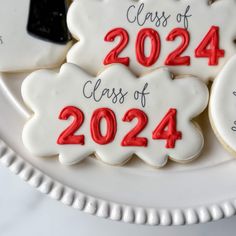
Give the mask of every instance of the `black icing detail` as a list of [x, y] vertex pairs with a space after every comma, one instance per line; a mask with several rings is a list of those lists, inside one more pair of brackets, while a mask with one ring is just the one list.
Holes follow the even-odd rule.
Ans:
[[71, 36], [69, 32], [67, 27], [66, 20], [67, 7], [66, 0], [55, 0], [57, 1], [49, 0], [30, 0], [29, 16], [28, 19], [27, 30], [30, 35], [37, 37], [41, 39], [55, 43], [61, 44], [65, 44], [71, 40]]

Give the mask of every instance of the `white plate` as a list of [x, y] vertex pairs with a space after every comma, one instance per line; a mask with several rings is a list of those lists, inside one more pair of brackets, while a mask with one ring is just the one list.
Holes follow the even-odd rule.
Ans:
[[25, 74], [2, 74], [0, 81], [0, 137], [4, 140], [0, 144], [0, 160], [14, 172], [39, 190], [64, 203], [73, 207], [98, 216], [131, 223], [158, 225], [176, 225], [200, 223], [216, 220], [236, 214], [236, 160], [223, 149], [216, 139], [210, 127], [208, 120], [207, 112], [199, 118], [199, 122], [204, 132], [206, 144], [202, 155], [195, 161], [187, 165], [183, 165], [170, 162], [164, 169], [155, 169], [148, 166], [138, 159], [134, 159], [123, 167], [116, 167], [108, 166], [90, 157], [81, 163], [70, 167], [62, 166], [56, 158], [37, 158], [29, 154], [22, 144], [21, 137], [22, 129], [30, 113], [24, 106], [20, 92], [20, 87]]

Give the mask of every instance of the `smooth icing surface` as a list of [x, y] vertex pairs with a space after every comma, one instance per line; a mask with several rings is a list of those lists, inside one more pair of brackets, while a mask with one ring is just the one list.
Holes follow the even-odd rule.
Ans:
[[[119, 58], [125, 58], [123, 65], [127, 62], [128, 57], [131, 70], [136, 74], [140, 75], [149, 70], [165, 65], [169, 65], [173, 73], [180, 74], [192, 74], [202, 78], [205, 82], [209, 79], [214, 79], [228, 59], [235, 54], [235, 43], [233, 42], [236, 36], [236, 4], [235, 0], [228, 0], [214, 1], [211, 5], [209, 0], [142, 0], [138, 1], [130, 0], [76, 0], [70, 6], [67, 19], [69, 28], [74, 37], [80, 41], [72, 47], [67, 56], [67, 61], [76, 64], [95, 75], [104, 67], [104, 61], [110, 52], [119, 44], [119, 50], [115, 51]], [[143, 39], [141, 31], [149, 28], [156, 30], [159, 34], [160, 42], [155, 34], [149, 32]], [[128, 43], [125, 37], [125, 33], [115, 32], [120, 35], [116, 37], [110, 32], [117, 28], [122, 28], [127, 32], [128, 38]], [[147, 61], [140, 59], [140, 47], [144, 50], [143, 57], [151, 55], [153, 60]], [[169, 55], [176, 50], [181, 55], [177, 60], [170, 60]], [[215, 32], [207, 34], [213, 26], [218, 28], [218, 33]], [[186, 31], [181, 33], [181, 30], [173, 31], [180, 28], [185, 29], [189, 34], [189, 39]], [[157, 55], [159, 46], [161, 55]], [[205, 37], [205, 44], [201, 44]], [[140, 46], [142, 39], [145, 42]], [[183, 50], [176, 49], [180, 46]], [[109, 33], [105, 41], [105, 36]], [[124, 42], [120, 46], [119, 42]], [[212, 58], [206, 57], [211, 55]], [[155, 53], [152, 49], [156, 49]], [[174, 62], [175, 66], [171, 66]], [[212, 45], [215, 45], [213, 50]]]
[[224, 146], [230, 150], [234, 152], [236, 151], [236, 56], [234, 56], [226, 65], [214, 82], [212, 89], [210, 103], [210, 118], [212, 122], [213, 128], [216, 132], [217, 135], [221, 142], [223, 142]]
[[[181, 78], [172, 79], [169, 72], [165, 67], [138, 78], [128, 70], [125, 66], [118, 64], [110, 66], [96, 77], [88, 74], [77, 66], [67, 63], [62, 66], [59, 73], [47, 70], [42, 70], [34, 72], [25, 79], [22, 86], [22, 95], [25, 102], [32, 110], [34, 114], [24, 127], [22, 136], [24, 144], [33, 155], [40, 156], [46, 156], [59, 155], [60, 162], [64, 164], [73, 164], [80, 161], [94, 153], [104, 162], [112, 165], [123, 164], [134, 154], [150, 165], [160, 167], [165, 165], [169, 157], [175, 161], [180, 162], [189, 161], [199, 155], [204, 143], [203, 137], [200, 130], [190, 121], [205, 109], [208, 101], [208, 90], [205, 84], [196, 78], [188, 76]], [[154, 134], [162, 138], [170, 132], [170, 127], [165, 127], [165, 123], [161, 122], [166, 115], [168, 111], [176, 115], [175, 119], [166, 119], [174, 130], [178, 131], [175, 143], [171, 138], [168, 145], [167, 140], [153, 139]], [[145, 139], [134, 140], [137, 146], [126, 146], [128, 141], [122, 142], [125, 136], [138, 125], [139, 129], [144, 122], [148, 123], [136, 137]], [[63, 132], [72, 125], [78, 129], [73, 137], [68, 139], [61, 137]], [[137, 125], [138, 120], [131, 117], [137, 115], [137, 109], [139, 114], [141, 123]], [[73, 110], [75, 111], [73, 117], [67, 114]], [[77, 142], [80, 144], [61, 144], [68, 142]], [[74, 124], [75, 116], [80, 123]], [[107, 135], [107, 138], [99, 137]]]
[[39, 68], [45, 68], [54, 67], [60, 65], [64, 61], [67, 52], [71, 45], [71, 42], [64, 45], [61, 45], [46, 41], [32, 36], [27, 32], [27, 28], [28, 18], [29, 12], [30, 0], [9, 0], [5, 1], [1, 0], [0, 16], [0, 20], [1, 24], [0, 31], [0, 71], [4, 72], [7, 71], [20, 71], [31, 70]]

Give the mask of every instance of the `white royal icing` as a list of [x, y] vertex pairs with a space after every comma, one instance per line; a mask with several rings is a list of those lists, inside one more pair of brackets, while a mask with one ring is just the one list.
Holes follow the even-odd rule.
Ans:
[[[133, 0], [77, 0], [72, 3], [69, 10], [67, 19], [69, 28], [74, 37], [80, 41], [72, 47], [67, 56], [67, 61], [76, 64], [95, 75], [100, 69], [104, 67], [103, 61], [106, 56], [119, 42], [121, 38], [116, 38], [115, 42], [105, 42], [104, 37], [110, 30], [120, 27], [126, 29], [129, 35], [129, 42], [127, 46], [120, 55], [120, 57], [130, 57], [130, 68], [135, 74], [140, 75], [147, 71], [157, 67], [163, 66], [167, 56], [180, 45], [181, 41], [179, 37], [172, 41], [166, 41], [167, 35], [175, 28], [188, 28], [190, 35], [190, 43], [188, 47], [182, 55], [191, 57], [191, 66], [171, 66], [171, 72], [178, 74], [193, 74], [205, 80], [212, 79], [219, 73], [225, 63], [231, 56], [235, 54], [236, 48], [234, 42], [236, 35], [236, 4], [235, 0], [221, 0], [214, 1], [210, 4], [210, 0], [141, 0], [137, 1]], [[144, 28], [152, 28], [158, 31], [161, 39], [161, 49], [160, 56], [156, 63], [150, 67], [144, 67], [137, 62], [135, 51], [135, 42], [139, 31]], [[194, 52], [212, 26], [218, 26], [220, 35], [219, 48], [225, 50], [225, 56], [220, 58], [218, 65], [212, 66], [208, 66], [208, 58], [196, 58]], [[145, 47], [146, 51], [145, 55], [149, 55], [150, 49], [150, 41], [146, 40]], [[137, 16], [138, 9], [142, 9], [141, 10], [138, 18]], [[141, 4], [145, 4], [140, 8]], [[145, 17], [147, 18], [145, 23]]]
[[236, 152], [236, 56], [234, 56], [227, 64], [215, 80], [212, 89], [210, 103], [210, 118], [212, 122], [213, 128], [216, 132], [217, 135], [220, 140], [226, 147], [232, 151]]
[[71, 45], [71, 41], [65, 45], [61, 45], [45, 41], [38, 38], [32, 36], [28, 34], [27, 29], [27, 24], [29, 12], [29, 8], [30, 0], [2, 0], [0, 10], [0, 20], [1, 24], [0, 29], [0, 71], [7, 72], [31, 70], [39, 68], [49, 68], [54, 67], [60, 65], [64, 61], [67, 52]]
[[[59, 155], [60, 162], [64, 164], [73, 164], [82, 160], [94, 152], [104, 163], [115, 165], [124, 163], [130, 159], [134, 153], [145, 162], [156, 167], [160, 167], [165, 165], [169, 157], [173, 160], [179, 162], [184, 162], [189, 161], [199, 155], [204, 143], [203, 137], [199, 129], [190, 121], [205, 109], [208, 101], [208, 90], [205, 84], [196, 78], [189, 76], [172, 80], [170, 72], [165, 68], [161, 68], [143, 76], [139, 79], [130, 72], [125, 66], [118, 64], [110, 66], [95, 78], [76, 66], [68, 63], [62, 66], [59, 73], [47, 70], [42, 70], [34, 72], [25, 79], [22, 86], [22, 95], [26, 104], [33, 110], [34, 114], [24, 127], [23, 132], [23, 140], [24, 144], [31, 153], [37, 156], [46, 156]], [[105, 107], [111, 109], [115, 114], [117, 122], [117, 132], [114, 141], [106, 145], [101, 145], [97, 144], [92, 140], [90, 132], [90, 121], [92, 114], [96, 109]], [[84, 114], [84, 122], [76, 134], [85, 134], [85, 145], [61, 145], [57, 144], [57, 140], [60, 134], [72, 123], [72, 119], [64, 120], [57, 119], [63, 108], [69, 106], [75, 106], [81, 109]], [[123, 122], [122, 119], [125, 113], [132, 108], [137, 108], [142, 110], [148, 115], [148, 123], [145, 128], [138, 136], [148, 138], [148, 147], [125, 147], [121, 146], [121, 141], [128, 132], [135, 127], [137, 121], [136, 119], [131, 122]], [[182, 139], [176, 141], [175, 148], [169, 149], [165, 148], [166, 140], [152, 140], [152, 133], [170, 108], [175, 108], [177, 111], [177, 130], [182, 133]], [[104, 89], [114, 90], [117, 94], [119, 90], [123, 94], [127, 93], [122, 100], [120, 95], [116, 101], [112, 95], [109, 99], [106, 95], [99, 99]], [[96, 102], [93, 97], [89, 98], [96, 83], [99, 79], [101, 80], [95, 94]], [[105, 132], [105, 122], [102, 121], [101, 126], [102, 132]], [[140, 96], [142, 91], [146, 94], [144, 97]], [[133, 97], [136, 92], [136, 99]], [[144, 98], [145, 103], [141, 103]]]

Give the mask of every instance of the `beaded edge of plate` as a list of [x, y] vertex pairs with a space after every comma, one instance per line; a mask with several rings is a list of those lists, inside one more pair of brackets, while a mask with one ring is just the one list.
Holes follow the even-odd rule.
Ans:
[[37, 189], [41, 192], [48, 195], [52, 198], [61, 202], [66, 205], [87, 213], [103, 218], [135, 224], [158, 226], [158, 225], [165, 226], [189, 225], [209, 222], [218, 220], [236, 215], [236, 199], [208, 205], [204, 205], [193, 208], [171, 208], [167, 209], [146, 208], [135, 206], [131, 206], [119, 203], [111, 202], [94, 197], [68, 187], [52, 179], [48, 176], [41, 172], [25, 161], [19, 156], [4, 142], [0, 138], [0, 161], [4, 166], [8, 167], [11, 171], [33, 187]]

